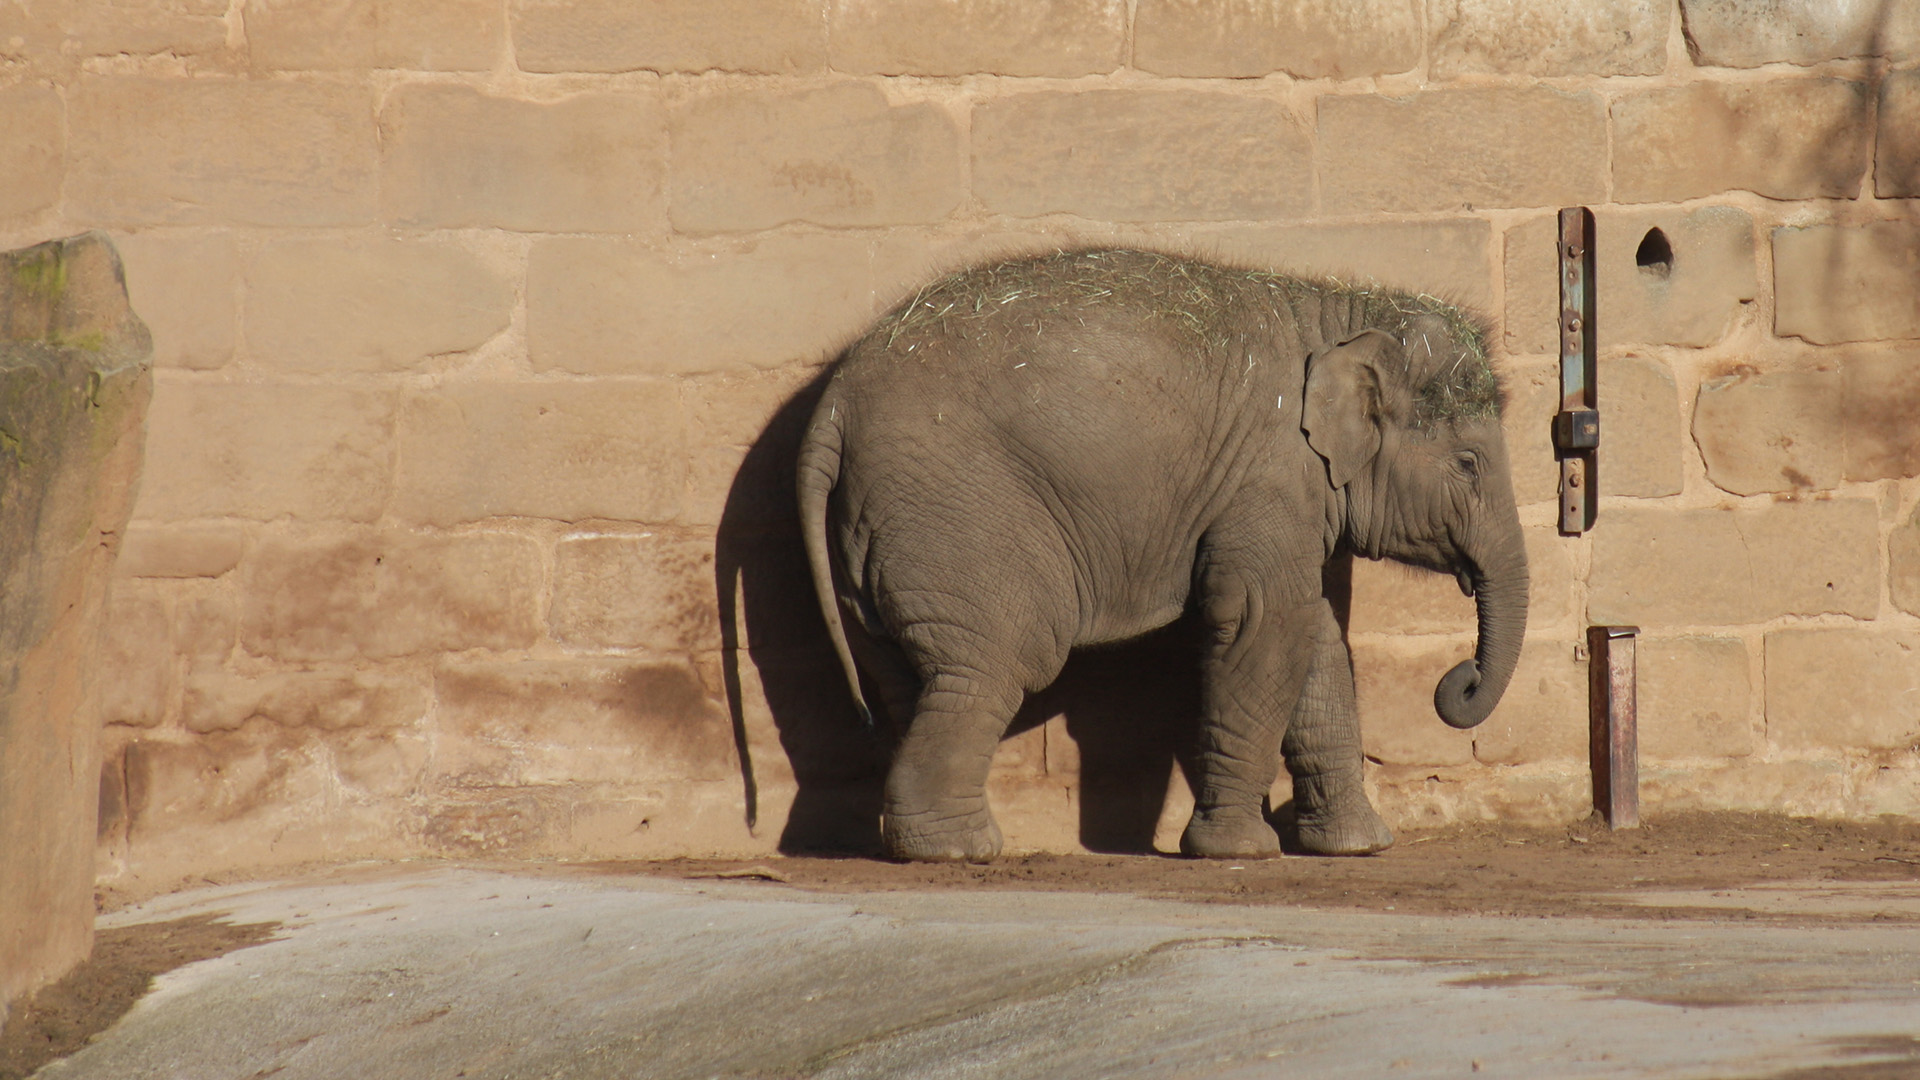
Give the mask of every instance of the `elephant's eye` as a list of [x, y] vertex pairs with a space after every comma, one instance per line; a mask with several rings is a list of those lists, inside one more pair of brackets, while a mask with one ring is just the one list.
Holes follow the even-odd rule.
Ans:
[[1470, 451], [1461, 451], [1454, 455], [1454, 465], [1462, 475], [1469, 480], [1477, 480], [1480, 475], [1480, 464], [1477, 455]]

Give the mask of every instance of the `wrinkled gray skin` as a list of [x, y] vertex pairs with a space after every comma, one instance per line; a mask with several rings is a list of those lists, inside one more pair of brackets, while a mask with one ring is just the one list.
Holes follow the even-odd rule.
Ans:
[[1478, 603], [1478, 647], [1436, 687], [1436, 711], [1455, 728], [1479, 724], [1499, 701], [1519, 658], [1529, 581], [1498, 415], [1498, 393], [1475, 325], [1433, 299], [1237, 270], [1139, 252], [1095, 250], [997, 264], [944, 278], [882, 321], [841, 359], [804, 437], [797, 476], [803, 528], [822, 607], [863, 710], [861, 675], [904, 731], [886, 782], [883, 835], [889, 855], [914, 860], [989, 860], [1002, 844], [983, 792], [991, 757], [1026, 695], [1054, 681], [1073, 647], [1137, 637], [1194, 609], [1212, 633], [1204, 660], [1198, 791], [1181, 850], [1197, 856], [1247, 858], [1280, 852], [1262, 808], [1282, 755], [1293, 777], [1301, 843], [1314, 853], [1363, 854], [1386, 848], [1393, 838], [1366, 799], [1350, 658], [1321, 582], [1335, 545], [1454, 575]]

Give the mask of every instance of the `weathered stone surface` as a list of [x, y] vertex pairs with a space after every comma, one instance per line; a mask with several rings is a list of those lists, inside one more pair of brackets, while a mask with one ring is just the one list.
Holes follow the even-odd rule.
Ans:
[[445, 525], [503, 515], [578, 521], [596, 518], [648, 522], [672, 521], [682, 506], [688, 469], [688, 428], [675, 387], [660, 381], [601, 380], [541, 383], [481, 382], [451, 384], [408, 399], [401, 422], [397, 511], [408, 520]]
[[1843, 412], [1844, 377], [1841, 372], [1813, 370], [1731, 375], [1709, 380], [1699, 388], [1692, 431], [1704, 459], [1709, 479], [1721, 488], [1742, 495], [1800, 490], [1827, 490], [1838, 486], [1843, 476], [1846, 436]]
[[1889, 587], [1892, 601], [1900, 610], [1920, 616], [1920, 507], [1905, 523], [1891, 531], [1889, 538]]
[[394, 400], [391, 390], [276, 383], [222, 385], [168, 380], [158, 386], [149, 421], [148, 467], [137, 510], [140, 519], [164, 521], [229, 516], [268, 521], [286, 515], [305, 519], [371, 521], [379, 515], [390, 486]]
[[106, 604], [97, 668], [107, 675], [100, 683], [99, 723], [150, 729], [165, 720], [171, 702], [176, 656], [171, 633], [171, 619], [166, 602], [155, 590], [130, 587], [132, 583], [119, 582]]
[[979, 73], [1067, 78], [1111, 72], [1123, 65], [1128, 5], [1120, 0], [1065, 0], [1044, 4], [1003, 0], [830, 0], [828, 17], [831, 63], [834, 70], [858, 74], [955, 76]]
[[549, 620], [553, 637], [564, 644], [598, 650], [640, 648], [662, 651], [701, 651], [719, 648], [712, 539], [680, 538], [645, 534], [636, 536], [610, 535], [568, 537], [557, 545], [554, 558], [554, 581]]
[[[1354, 636], [1397, 634], [1457, 634], [1474, 632], [1476, 612], [1475, 601], [1463, 594], [1454, 578], [1391, 561], [1356, 558], [1353, 562], [1353, 579], [1349, 629]], [[1529, 630], [1564, 623], [1571, 615], [1572, 566], [1564, 542], [1553, 529], [1526, 529], [1530, 593]]]
[[248, 355], [263, 367], [302, 372], [388, 371], [413, 369], [435, 356], [472, 350], [508, 327], [515, 301], [513, 284], [464, 248], [447, 242], [385, 239], [301, 239], [272, 240], [259, 251], [248, 268], [244, 328]]
[[1357, 641], [1353, 644], [1354, 673], [1365, 755], [1370, 759], [1390, 765], [1440, 766], [1465, 764], [1473, 760], [1473, 733], [1452, 729], [1438, 718], [1433, 705], [1433, 690], [1439, 679], [1455, 664], [1471, 655], [1472, 647], [1468, 641], [1401, 641], [1389, 640]]
[[833, 226], [893, 225], [941, 220], [959, 205], [965, 194], [960, 129], [948, 112], [932, 102], [891, 105], [877, 84], [847, 81], [815, 89], [734, 91], [699, 97], [675, 109], [670, 121], [672, 150], [671, 215], [675, 228], [690, 232], [750, 231], [796, 221]]
[[190, 662], [190, 666], [204, 667], [226, 661], [232, 657], [238, 642], [238, 614], [236, 601], [229, 590], [211, 589], [174, 596], [173, 639], [175, 651]]
[[626, 660], [572, 660], [485, 664], [452, 664], [442, 667], [434, 679], [443, 751], [435, 757], [433, 773], [458, 784], [631, 783], [668, 780], [737, 780], [739, 773], [727, 714], [686, 660], [646, 664]]
[[290, 661], [342, 661], [363, 658], [379, 659], [474, 648], [508, 649], [529, 647], [540, 636], [536, 615], [543, 563], [538, 544], [526, 537], [496, 533], [426, 534], [399, 532], [358, 532], [342, 537], [271, 536], [262, 539], [241, 567], [241, 642], [249, 653]]
[[1191, 236], [1196, 247], [1227, 260], [1265, 269], [1314, 275], [1328, 275], [1354, 281], [1371, 280], [1387, 286], [1441, 297], [1483, 314], [1492, 307], [1492, 273], [1488, 252], [1489, 226], [1480, 219], [1427, 222], [1387, 222], [1355, 225], [1277, 226], [1235, 226], [1197, 231]]
[[372, 221], [375, 204], [376, 170], [373, 98], [369, 88], [349, 83], [111, 77], [83, 80], [69, 92], [68, 210], [78, 218], [111, 222], [301, 226], [342, 225]]
[[128, 528], [115, 569], [123, 577], [180, 578], [217, 577], [236, 567], [244, 551], [246, 535], [240, 527], [228, 525], [201, 525], [171, 526], [137, 523]]
[[620, 0], [512, 0], [511, 17], [516, 59], [523, 70], [539, 72], [622, 72], [627, 71], [694, 72], [721, 70], [776, 74], [818, 70], [826, 65], [827, 20], [819, 0], [653, 0], [640, 6]]
[[1920, 635], [1907, 631], [1839, 628], [1795, 628], [1767, 634], [1765, 676], [1767, 731], [1769, 741], [1786, 752], [1907, 751], [1920, 744]]
[[1501, 373], [1507, 398], [1503, 413], [1503, 424], [1516, 500], [1520, 506], [1543, 502], [1556, 502], [1558, 497], [1558, 467], [1551, 441], [1551, 423], [1561, 404], [1558, 362], [1539, 363], [1502, 365]]
[[525, 231], [653, 232], [664, 225], [666, 167], [665, 115], [655, 92], [639, 88], [616, 94], [584, 94], [548, 103], [517, 100], [450, 85], [410, 85], [394, 91], [381, 113], [382, 159], [381, 207], [389, 220], [406, 225], [449, 228], [492, 227]]
[[0, 671], [7, 673], [0, 685], [0, 1009], [84, 959], [90, 947], [94, 908], [92, 886], [99, 778], [99, 634], [115, 555], [141, 469], [141, 426], [150, 391], [150, 337], [127, 304], [119, 261], [105, 236], [89, 234], [0, 254], [0, 504]]
[[1651, 90], [1621, 98], [1613, 104], [1614, 199], [1628, 203], [1680, 201], [1742, 188], [1773, 199], [1857, 196], [1872, 140], [1871, 101], [1864, 83], [1828, 78], [1793, 78], [1744, 83], [1696, 82], [1677, 88]]
[[426, 685], [417, 677], [362, 671], [329, 673], [309, 671], [248, 675], [203, 671], [194, 673], [185, 685], [181, 710], [181, 725], [198, 734], [238, 730], [251, 721], [264, 721], [283, 728], [309, 728], [329, 732], [350, 729], [391, 734], [394, 730], [418, 724], [427, 714], [432, 701]]
[[1338, 95], [1319, 98], [1319, 164], [1323, 208], [1334, 213], [1377, 213], [1383, 211], [1440, 211], [1493, 207], [1559, 206], [1605, 201], [1606, 104], [1593, 92], [1568, 93], [1546, 88], [1472, 88], [1429, 92], [1402, 99], [1365, 95]]
[[1519, 765], [1550, 761], [1586, 760], [1588, 749], [1588, 665], [1574, 655], [1574, 641], [1533, 640], [1526, 643], [1511, 683], [1490, 718], [1471, 731], [1475, 759], [1489, 765]]
[[1650, 628], [1754, 623], [1782, 615], [1845, 614], [1872, 619], [1878, 612], [1880, 565], [1877, 507], [1867, 499], [1789, 501], [1758, 509], [1611, 509], [1602, 515], [1594, 530], [1589, 618], [1595, 624], [1634, 624]]
[[252, 67], [257, 71], [306, 70], [412, 69], [434, 71], [490, 70], [503, 48], [505, 18], [500, 3], [489, 0], [248, 0], [243, 15]]
[[1506, 76], [1649, 75], [1664, 71], [1671, 6], [1660, 0], [1629, 0], [1600, 4], [1567, 4], [1552, 0], [1428, 0], [1427, 25], [1433, 43], [1429, 67], [1433, 78], [1446, 79], [1475, 74]]
[[1601, 494], [1656, 498], [1680, 493], [1682, 485], [1683, 438], [1676, 383], [1671, 372], [1660, 361], [1632, 356], [1615, 356], [1598, 361], [1598, 399], [1605, 414], [1607, 453], [1599, 468]]
[[1637, 660], [1638, 744], [1641, 757], [1651, 760], [1743, 757], [1755, 749], [1749, 706], [1752, 677], [1746, 644], [1735, 637], [1679, 637], [1675, 638], [1640, 638], [1636, 643]]
[[1844, 433], [1846, 478], [1850, 482], [1920, 476], [1920, 424], [1914, 421], [1920, 410], [1920, 357], [1912, 352], [1865, 353], [1847, 358], [1843, 363], [1845, 401], [1841, 424]]
[[872, 313], [867, 244], [863, 239], [835, 236], [769, 236], [748, 244], [714, 244], [665, 250], [631, 241], [594, 238], [553, 238], [535, 243], [526, 283], [528, 353], [535, 368], [594, 375], [699, 373], [741, 368], [771, 368], [828, 357], [862, 329]]
[[0, 91], [0, 221], [27, 217], [52, 208], [60, 199], [65, 157], [65, 109], [57, 90], [35, 86], [13, 86]]
[[1920, 10], [1896, 0], [1861, 3], [1833, 3], [1828, 0], [1681, 0], [1686, 32], [1696, 64], [1748, 68], [1779, 62], [1808, 65], [1827, 60], [1873, 55], [1902, 59], [1920, 55]]
[[1139, 0], [1134, 20], [1134, 66], [1160, 75], [1206, 78], [1252, 78], [1280, 71], [1301, 79], [1362, 77], [1407, 71], [1418, 65], [1421, 54], [1420, 0], [1367, 0], [1358, 3], [1323, 0], [1272, 3], [1261, 0], [1230, 0], [1224, 3], [1196, 0]]
[[233, 359], [238, 333], [239, 260], [230, 232], [187, 233], [143, 232], [130, 234], [118, 242], [125, 267], [130, 301], [148, 324], [154, 340], [154, 363], [159, 366], [205, 370], [222, 367]]
[[1879, 104], [1874, 182], [1875, 193], [1882, 198], [1920, 196], [1920, 69], [1888, 72], [1882, 85]]
[[[1732, 207], [1705, 207], [1692, 210], [1623, 211], [1603, 210], [1596, 214], [1597, 332], [1601, 348], [1647, 344], [1706, 346], [1720, 342], [1758, 292], [1752, 217]], [[1508, 350], [1518, 353], [1558, 354], [1557, 217], [1549, 213], [1508, 230], [1505, 239], [1506, 316], [1505, 335]], [[1638, 264], [1643, 247], [1651, 259], [1663, 239], [1671, 256], [1667, 261], [1644, 267]]]
[[1782, 336], [1798, 336], [1817, 344], [1920, 337], [1920, 223], [1884, 221], [1855, 226], [1826, 225], [1776, 229], [1773, 234], [1776, 304], [1775, 331]]
[[1312, 153], [1309, 133], [1285, 105], [1275, 100], [1196, 91], [1115, 89], [1024, 93], [985, 101], [973, 109], [973, 194], [992, 211], [1026, 217], [1063, 212], [1112, 221], [1240, 220], [1306, 216], [1312, 201]]
[[227, 42], [226, 7], [209, 0], [42, 4], [11, 0], [0, 5], [0, 38], [11, 69], [61, 82], [69, 81], [92, 60], [120, 61], [156, 57], [198, 72], [231, 70], [239, 66]]

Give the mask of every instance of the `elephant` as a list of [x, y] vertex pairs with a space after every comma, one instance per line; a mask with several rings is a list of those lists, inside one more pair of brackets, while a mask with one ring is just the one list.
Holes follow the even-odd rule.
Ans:
[[1145, 250], [1087, 249], [1011, 259], [948, 274], [887, 314], [835, 360], [796, 457], [798, 507], [811, 575], [839, 663], [870, 726], [869, 690], [900, 729], [882, 795], [885, 853], [899, 860], [991, 861], [1003, 845], [984, 793], [992, 756], [1026, 695], [1047, 687], [1076, 647], [1124, 641], [1190, 615], [1204, 631], [1194, 810], [1179, 845], [1188, 856], [1243, 859], [1281, 854], [1265, 801], [1283, 759], [1293, 778], [1300, 846], [1313, 854], [1369, 855], [1394, 841], [1366, 794], [1351, 658], [1322, 573], [1339, 549], [1452, 575], [1477, 605], [1476, 649], [1440, 679], [1433, 697], [1440, 718], [1457, 729], [1479, 724], [1497, 704], [1518, 662], [1528, 608], [1528, 568], [1501, 428], [1502, 393], [1478, 318], [1428, 295], [1255, 270]]

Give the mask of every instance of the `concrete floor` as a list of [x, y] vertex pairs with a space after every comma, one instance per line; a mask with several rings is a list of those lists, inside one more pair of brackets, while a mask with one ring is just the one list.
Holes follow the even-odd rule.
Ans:
[[[919, 892], [820, 895], [769, 883], [397, 866], [174, 894], [103, 919], [110, 926], [225, 911], [236, 921], [282, 920], [283, 939], [173, 971], [122, 1021], [81, 1052], [38, 1073], [47, 1080], [383, 1078], [1028, 1077], [1596, 1077], [1727, 1078], [1920, 1076], [1920, 889], [1913, 885], [1801, 886], [1658, 898], [1725, 909], [1725, 917], [1674, 922], [1427, 917], [1150, 901], [1108, 894]], [[1815, 915], [1886, 915], [1886, 920], [1824, 924]]]

